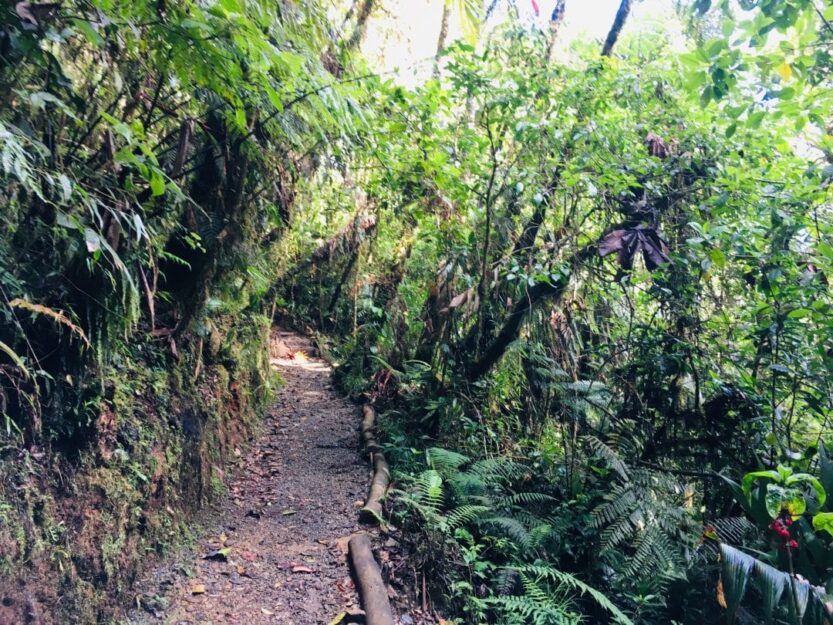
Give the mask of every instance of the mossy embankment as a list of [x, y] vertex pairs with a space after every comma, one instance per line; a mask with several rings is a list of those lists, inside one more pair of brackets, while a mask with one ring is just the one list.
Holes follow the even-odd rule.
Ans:
[[7, 447], [0, 458], [0, 623], [99, 623], [116, 617], [118, 603], [127, 600], [131, 583], [144, 564], [187, 535], [189, 518], [196, 509], [223, 490], [225, 462], [253, 431], [276, 380], [268, 367], [269, 319], [261, 316], [229, 315], [205, 319], [193, 333], [132, 343], [96, 379], [97, 415], [87, 426], [86, 444], [80, 450], [64, 451], [46, 445], [29, 449]]

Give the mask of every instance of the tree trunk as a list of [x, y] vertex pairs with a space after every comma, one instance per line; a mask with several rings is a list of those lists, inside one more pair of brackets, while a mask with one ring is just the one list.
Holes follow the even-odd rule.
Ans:
[[609, 57], [613, 48], [617, 41], [631, 9], [632, 0], [622, 0], [616, 15], [612, 26], [607, 36], [602, 52], [602, 56]]
[[375, 0], [363, 0], [358, 9], [356, 20], [356, 24], [350, 39], [346, 42], [345, 47], [348, 51], [353, 51], [359, 49], [365, 38], [367, 27], [367, 23], [375, 5]]
[[440, 29], [434, 61], [433, 76], [435, 79], [439, 79], [441, 75], [440, 64], [440, 60], [443, 52], [444, 52], [448, 35], [450, 12], [449, 1], [444, 2]]
[[558, 31], [559, 31], [564, 19], [566, 0], [557, 0], [556, 4], [551, 15], [550, 22], [549, 21], [550, 35], [546, 56], [547, 62], [551, 63], [554, 59], [555, 43], [556, 45]]
[[[513, 341], [517, 339], [521, 325], [529, 311], [541, 300], [561, 296], [566, 290], [571, 282], [568, 278], [556, 284], [539, 283], [529, 289], [524, 297], [517, 302], [495, 338], [485, 350], [480, 358], [468, 366], [466, 374], [469, 381], [476, 381], [490, 371]], [[587, 246], [573, 255], [568, 263], [574, 271], [580, 263], [591, 257], [597, 250], [596, 243]]]

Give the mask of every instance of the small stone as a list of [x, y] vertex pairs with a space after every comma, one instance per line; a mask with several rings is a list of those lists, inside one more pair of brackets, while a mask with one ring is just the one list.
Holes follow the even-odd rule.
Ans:
[[414, 625], [415, 623], [414, 619], [411, 616], [407, 615], [402, 615], [400, 618], [400, 625]]

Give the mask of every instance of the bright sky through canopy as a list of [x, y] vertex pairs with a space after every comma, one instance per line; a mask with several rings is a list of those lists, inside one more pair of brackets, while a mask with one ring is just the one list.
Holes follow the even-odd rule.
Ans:
[[[404, 84], [414, 85], [430, 77], [433, 57], [435, 53], [444, 0], [386, 0], [386, 10], [373, 16], [363, 50], [375, 66], [390, 72], [396, 70], [397, 79]], [[568, 44], [580, 36], [603, 40], [612, 24], [621, 0], [567, 0], [565, 20], [561, 37], [562, 44]], [[635, 2], [624, 30], [625, 34], [678, 22], [673, 7], [673, 0], [644, 0]], [[546, 28], [556, 0], [536, 0], [540, 13], [535, 16], [532, 0], [516, 0], [523, 22]], [[449, 35], [452, 39], [460, 36], [459, 18], [455, 12], [452, 16]]]

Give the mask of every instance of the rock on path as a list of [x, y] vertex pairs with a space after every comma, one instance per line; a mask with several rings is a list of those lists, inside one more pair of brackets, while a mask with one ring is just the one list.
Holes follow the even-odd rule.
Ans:
[[264, 422], [262, 435], [242, 455], [228, 494], [203, 524], [204, 534], [178, 562], [155, 569], [139, 585], [138, 603], [143, 606], [130, 614], [128, 622], [134, 625], [177, 624], [311, 625], [328, 623], [343, 610], [358, 610], [358, 601], [346, 561], [347, 538], [358, 529], [356, 502], [365, 498], [369, 472], [357, 449], [358, 409], [332, 389], [327, 363], [309, 356], [312, 350], [308, 341], [294, 334], [280, 332], [280, 350], [273, 353], [272, 363], [286, 381]]

